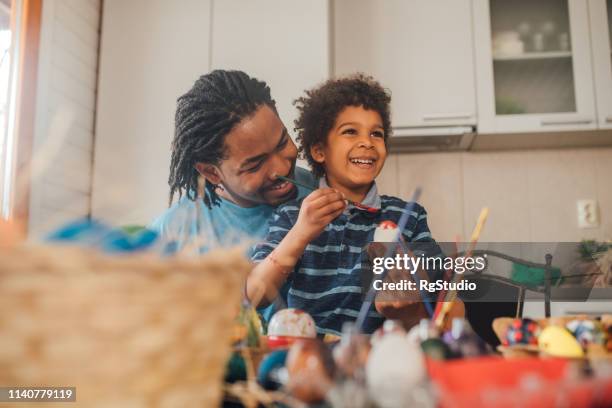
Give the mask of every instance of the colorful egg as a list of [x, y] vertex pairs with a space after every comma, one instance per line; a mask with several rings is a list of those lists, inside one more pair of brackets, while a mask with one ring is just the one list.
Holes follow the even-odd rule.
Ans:
[[374, 234], [373, 242], [394, 242], [397, 237], [398, 227], [394, 222], [386, 220], [388, 221], [382, 221], [377, 227]]
[[580, 344], [566, 328], [558, 326], [548, 326], [540, 333], [538, 340], [538, 345], [541, 351], [551, 356], [569, 358], [580, 358], [584, 357], [584, 352]]
[[571, 321], [566, 324], [566, 328], [570, 331], [583, 348], [587, 348], [590, 344], [605, 345], [606, 341], [606, 335], [600, 322], [589, 320], [576, 319]]
[[268, 326], [268, 337], [287, 337], [316, 338], [316, 329], [315, 322], [309, 314], [301, 310], [292, 308], [288, 308], [279, 311], [272, 316]]
[[505, 346], [524, 345], [538, 345], [538, 337], [540, 332], [540, 328], [537, 322], [527, 318], [524, 319], [515, 319], [508, 327], [506, 331], [505, 338], [501, 343]]

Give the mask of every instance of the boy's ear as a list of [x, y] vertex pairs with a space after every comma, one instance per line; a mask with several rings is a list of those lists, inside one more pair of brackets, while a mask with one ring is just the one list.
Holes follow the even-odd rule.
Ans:
[[203, 177], [209, 182], [214, 185], [217, 185], [221, 183], [221, 177], [218, 169], [213, 165], [201, 162], [197, 162], [194, 167], [198, 172]]
[[313, 159], [318, 163], [324, 163], [325, 159], [325, 155], [323, 149], [323, 147], [321, 143], [317, 143], [310, 147], [310, 153]]

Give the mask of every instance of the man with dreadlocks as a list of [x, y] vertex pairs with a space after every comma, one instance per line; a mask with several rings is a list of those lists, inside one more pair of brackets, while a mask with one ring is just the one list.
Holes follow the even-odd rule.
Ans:
[[[308, 191], [296, 189], [294, 185], [276, 179], [277, 175], [294, 178], [308, 185], [315, 185], [314, 179], [308, 171], [295, 167], [297, 149], [279, 117], [267, 84], [239, 71], [216, 70], [200, 77], [189, 91], [178, 99], [175, 120], [175, 134], [173, 138], [169, 180], [171, 207], [151, 225], [166, 242], [171, 242], [179, 249], [189, 242], [195, 242], [201, 252], [215, 245], [230, 245], [246, 238], [262, 239], [268, 228], [268, 221], [276, 206], [290, 199], [307, 195]], [[173, 198], [177, 193], [178, 201], [172, 205]]]

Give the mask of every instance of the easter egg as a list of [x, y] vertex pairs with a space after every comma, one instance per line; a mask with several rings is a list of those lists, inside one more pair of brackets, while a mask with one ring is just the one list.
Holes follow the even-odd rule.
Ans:
[[524, 345], [538, 345], [538, 336], [540, 332], [540, 328], [537, 322], [527, 318], [523, 319], [514, 319], [507, 329], [505, 334], [505, 338], [501, 340], [504, 346]]
[[584, 353], [582, 347], [570, 332], [566, 328], [558, 326], [548, 326], [540, 333], [538, 340], [538, 345], [541, 351], [547, 354], [555, 357], [574, 358], [579, 358], [584, 357]]
[[578, 341], [582, 347], [586, 349], [590, 344], [605, 345], [606, 340], [606, 336], [603, 330], [601, 323], [596, 321], [590, 320], [575, 319], [567, 323], [566, 327]]
[[316, 329], [315, 322], [309, 314], [299, 309], [288, 308], [279, 311], [272, 316], [268, 326], [268, 346], [273, 348], [280, 347], [286, 347], [293, 343], [296, 338], [316, 338]]
[[426, 377], [426, 369], [421, 348], [408, 340], [405, 335], [391, 334], [384, 337], [374, 345], [370, 353], [366, 368], [367, 387], [373, 399], [380, 407], [390, 408], [410, 406], [406, 402], [412, 400], [414, 388], [424, 381]]
[[394, 222], [386, 220], [388, 221], [382, 221], [377, 227], [374, 234], [373, 242], [393, 242], [397, 239], [398, 227]]
[[322, 343], [315, 339], [297, 340], [291, 347], [287, 356], [286, 363], [288, 378], [287, 389], [294, 397], [306, 403], [316, 403], [324, 400], [327, 393], [333, 384], [334, 366], [333, 360], [330, 352]]

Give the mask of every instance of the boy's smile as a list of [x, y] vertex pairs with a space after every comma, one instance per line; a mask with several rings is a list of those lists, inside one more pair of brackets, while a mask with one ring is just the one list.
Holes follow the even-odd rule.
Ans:
[[385, 137], [381, 118], [378, 112], [365, 109], [361, 106], [348, 106], [339, 113], [334, 124], [327, 137], [325, 144], [313, 146], [311, 153], [314, 159], [324, 166], [328, 184], [345, 194], [346, 198], [357, 202], [361, 202], [370, 188], [374, 180], [380, 172], [384, 164], [386, 157]]

